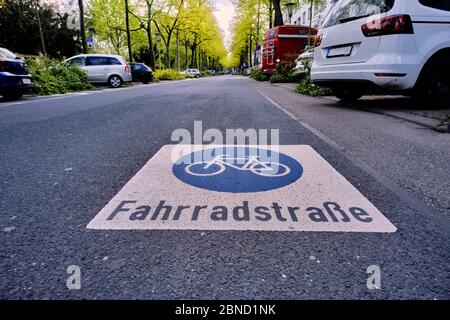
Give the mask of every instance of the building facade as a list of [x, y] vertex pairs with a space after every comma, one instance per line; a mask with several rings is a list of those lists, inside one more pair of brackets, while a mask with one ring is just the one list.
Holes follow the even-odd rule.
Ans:
[[[286, 8], [283, 13], [286, 24], [301, 25], [310, 26], [310, 4], [306, 3], [302, 4], [292, 11], [293, 13], [290, 22]], [[312, 27], [320, 28], [329, 11], [332, 7], [338, 0], [324, 0], [321, 4], [313, 5], [312, 10]]]

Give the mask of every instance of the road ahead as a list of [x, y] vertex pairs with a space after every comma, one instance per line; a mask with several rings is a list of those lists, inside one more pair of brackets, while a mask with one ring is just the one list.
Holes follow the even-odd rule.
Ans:
[[[58, 97], [35, 98], [14, 103], [0, 103], [0, 213], [0, 298], [64, 298], [195, 299], [199, 298], [248, 299], [383, 299], [387, 298], [450, 299], [450, 260], [448, 184], [450, 175], [448, 164], [448, 135], [437, 135], [380, 115], [336, 107], [335, 102], [291, 96], [290, 92], [257, 84], [243, 77], [220, 77], [151, 85]], [[368, 199], [398, 229], [395, 233], [180, 230], [93, 230], [85, 227], [163, 145], [171, 144], [172, 131], [183, 128], [193, 131], [194, 120], [201, 120], [204, 129], [216, 128], [222, 131], [235, 128], [280, 129], [280, 145], [309, 145]], [[81, 267], [81, 290], [69, 290], [66, 285], [69, 265]], [[369, 290], [366, 284], [368, 276], [367, 267], [378, 265], [381, 271], [381, 290]], [[430, 152], [422, 163], [415, 158], [423, 152]]]

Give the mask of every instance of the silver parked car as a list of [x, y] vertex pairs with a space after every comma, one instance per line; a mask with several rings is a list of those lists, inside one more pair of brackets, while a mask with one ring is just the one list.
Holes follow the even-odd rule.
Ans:
[[197, 69], [186, 69], [186, 70], [182, 72], [182, 74], [189, 75], [190, 75], [196, 78], [199, 78], [201, 74], [199, 70]]
[[76, 65], [87, 73], [90, 83], [106, 83], [114, 88], [118, 88], [125, 82], [132, 82], [132, 77], [130, 67], [124, 58], [118, 55], [94, 54], [82, 54], [70, 58], [64, 62], [69, 66]]

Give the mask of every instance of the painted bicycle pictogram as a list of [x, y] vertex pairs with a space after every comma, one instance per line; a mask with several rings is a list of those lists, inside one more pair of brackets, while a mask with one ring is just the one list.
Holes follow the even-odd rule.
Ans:
[[291, 184], [298, 180], [303, 174], [303, 167], [297, 160], [286, 154], [273, 150], [250, 146], [224, 146], [222, 147], [207, 148], [187, 154], [177, 160], [172, 167], [172, 171], [175, 176], [182, 181], [192, 186], [204, 189], [221, 192], [244, 193], [258, 192], [271, 190], [283, 187]]
[[185, 170], [188, 174], [196, 176], [211, 176], [218, 175], [224, 172], [227, 168], [231, 168], [235, 170], [245, 171], [249, 171], [256, 175], [268, 177], [281, 177], [289, 174], [291, 170], [288, 166], [277, 162], [261, 161], [258, 156], [234, 157], [224, 154], [217, 156], [209, 161], [195, 162], [186, 166]]

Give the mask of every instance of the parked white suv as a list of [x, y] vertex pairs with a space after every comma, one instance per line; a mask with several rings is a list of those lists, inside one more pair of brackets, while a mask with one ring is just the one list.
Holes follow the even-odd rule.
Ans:
[[329, 12], [317, 37], [311, 76], [316, 84], [332, 88], [336, 96], [343, 100], [355, 100], [372, 88], [381, 88], [433, 99], [440, 104], [450, 104], [450, 0], [339, 0]]
[[70, 58], [64, 62], [69, 66], [75, 65], [86, 71], [88, 78], [91, 83], [106, 83], [114, 88], [120, 87], [125, 82], [132, 82], [132, 77], [130, 67], [124, 58], [118, 55], [92, 54], [82, 54]]

